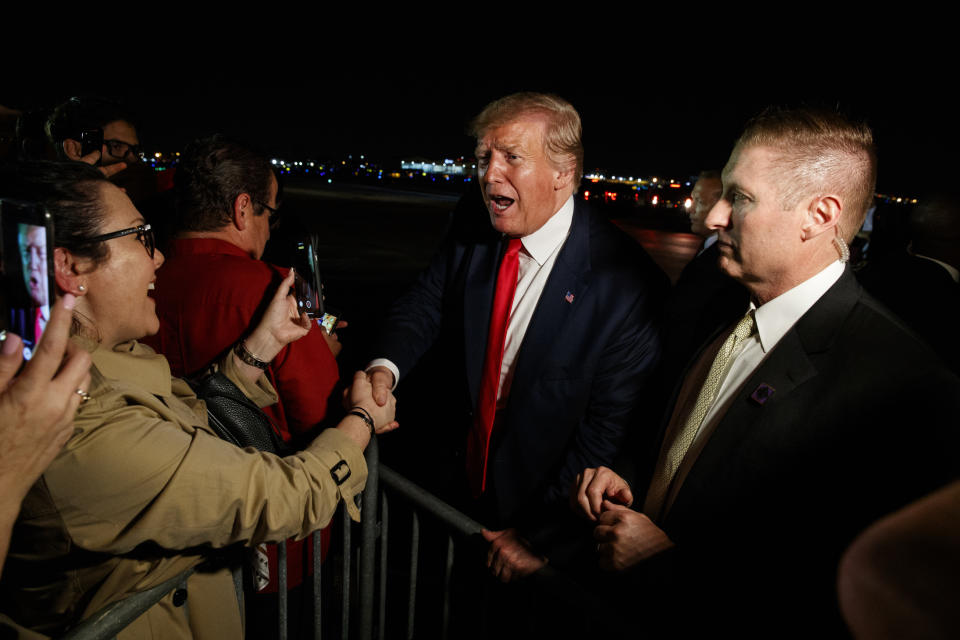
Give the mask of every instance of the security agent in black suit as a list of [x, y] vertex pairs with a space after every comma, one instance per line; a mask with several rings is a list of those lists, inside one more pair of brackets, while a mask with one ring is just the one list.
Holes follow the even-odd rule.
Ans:
[[[750, 289], [760, 338], [748, 335], [733, 351], [720, 377], [743, 381], [720, 390], [702, 421], [692, 420], [696, 434], [685, 454], [681, 443], [695, 403], [676, 403], [668, 417], [657, 462], [632, 485], [609, 468], [584, 470], [574, 496], [574, 508], [595, 522], [599, 565], [614, 572], [606, 578], [613, 613], [630, 610], [630, 619], [617, 619], [624, 630], [669, 634], [697, 631], [732, 631], [740, 637], [831, 636], [845, 632], [836, 603], [835, 576], [840, 554], [858, 532], [884, 514], [949, 482], [960, 471], [960, 382], [900, 322], [859, 287], [848, 268], [836, 263], [858, 228], [872, 196], [876, 173], [871, 133], [865, 126], [850, 124], [838, 115], [803, 111], [768, 111], [754, 119], [740, 138], [724, 171], [724, 197], [711, 211], [706, 224], [718, 232], [721, 268]], [[712, 386], [702, 381], [737, 317], [718, 322], [719, 334], [692, 363], [678, 391], [692, 399]], [[814, 290], [782, 323], [789, 326], [774, 344], [763, 345], [765, 326], [759, 321], [764, 304], [782, 310], [782, 301]], [[679, 449], [679, 466], [673, 475], [665, 462]]]

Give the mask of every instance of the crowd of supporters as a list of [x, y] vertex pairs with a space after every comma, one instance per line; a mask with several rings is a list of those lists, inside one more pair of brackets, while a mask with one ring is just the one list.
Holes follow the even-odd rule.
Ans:
[[[459, 440], [451, 457], [430, 467], [442, 496], [484, 523], [484, 556], [459, 569], [458, 606], [464, 635], [588, 634], [591, 629], [665, 636], [716, 628], [785, 637], [817, 630], [868, 637], [956, 631], [958, 486], [960, 357], [960, 202], [953, 194], [932, 194], [912, 207], [873, 202], [876, 163], [868, 133], [828, 116], [767, 114], [748, 125], [724, 171], [704, 171], [694, 187], [691, 229], [703, 242], [669, 292], [666, 277], [646, 254], [572, 204], [582, 171], [579, 115], [564, 101], [540, 94], [518, 94], [492, 103], [474, 122], [483, 203], [471, 192], [460, 202], [447, 243], [410, 293], [396, 304], [365, 372], [356, 372], [339, 399], [336, 327], [321, 328], [298, 307], [296, 273], [262, 260], [283, 194], [268, 158], [235, 140], [212, 135], [186, 147], [174, 179], [144, 170], [135, 117], [110, 100], [72, 98], [42, 113], [0, 112], [17, 126], [1, 151], [3, 214], [26, 203], [47, 213], [54, 234], [41, 240], [20, 233], [16, 274], [4, 272], [4, 285], [26, 289], [27, 311], [8, 312], [0, 359], [0, 627], [55, 637], [107, 605], [203, 563], [188, 583], [190, 608], [168, 596], [131, 625], [130, 637], [262, 637], [272, 633], [278, 543], [290, 540], [291, 634], [300, 637], [310, 549], [298, 541], [325, 528], [341, 502], [354, 520], [367, 473], [363, 452], [372, 436], [397, 428], [395, 387], [435, 342], [466, 373], [465, 382], [437, 367], [435, 392], [422, 403], [444, 429], [467, 396], [466, 429], [435, 437]], [[273, 445], [241, 448], [212, 427], [197, 388], [210, 379], [230, 387], [259, 408]], [[779, 191], [781, 215], [809, 184], [818, 201], [801, 224], [803, 250], [769, 234], [785, 215], [760, 230], [762, 186], [782, 156], [790, 156], [792, 192]], [[762, 310], [772, 299], [832, 277], [774, 339]], [[215, 550], [248, 547], [253, 579], [242, 611], [227, 564]], [[571, 347], [569, 334], [544, 332], [543, 320], [588, 308], [579, 329], [591, 338]], [[716, 367], [746, 386], [714, 388], [680, 454], [674, 442], [698, 409]], [[802, 149], [836, 162], [820, 177], [804, 174]], [[746, 308], [756, 355], [733, 341]], [[730, 414], [767, 429], [760, 439], [726, 426]], [[571, 252], [581, 236], [595, 244], [582, 273]], [[547, 312], [539, 298], [554, 293], [558, 270], [574, 274]], [[887, 405], [872, 397], [883, 391], [929, 395]], [[774, 372], [780, 353], [801, 346], [805, 354]], [[821, 270], [779, 264], [790, 252]], [[471, 580], [490, 576], [507, 586], [481, 590]], [[780, 473], [794, 466], [810, 476], [780, 483]], [[734, 360], [747, 351], [751, 364], [719, 363], [728, 346]], [[892, 382], [883, 372], [892, 363], [909, 372]], [[836, 175], [860, 188], [829, 191]], [[533, 359], [548, 365], [526, 379]], [[468, 292], [490, 299], [472, 308]], [[805, 535], [805, 549], [783, 549]], [[799, 408], [778, 404], [790, 392]], [[753, 371], [772, 376], [754, 385]]]

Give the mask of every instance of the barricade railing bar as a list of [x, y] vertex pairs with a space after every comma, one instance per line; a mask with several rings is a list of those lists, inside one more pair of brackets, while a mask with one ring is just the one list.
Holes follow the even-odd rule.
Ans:
[[[321, 640], [324, 629], [323, 609], [336, 601], [331, 593], [324, 594], [322, 587], [330, 591], [337, 585], [340, 592], [340, 636], [342, 640], [372, 640], [375, 634], [381, 640], [385, 639], [388, 592], [388, 557], [391, 496], [398, 498], [403, 505], [411, 509], [409, 572], [406, 597], [407, 613], [404, 638], [414, 638], [418, 580], [423, 577], [420, 567], [421, 518], [425, 516], [437, 523], [446, 531], [446, 553], [442, 583], [441, 635], [446, 638], [450, 620], [449, 588], [455, 556], [455, 537], [478, 536], [483, 526], [389, 468], [380, 464], [377, 440], [373, 436], [365, 453], [368, 470], [367, 483], [360, 498], [361, 514], [359, 542], [354, 549], [352, 542], [353, 525], [342, 504], [338, 510], [342, 523], [342, 541], [340, 558], [331, 553], [327, 561], [340, 562], [340, 585], [322, 584], [322, 553], [320, 532], [313, 536], [312, 621], [314, 640]], [[67, 640], [109, 640], [171, 592], [186, 587], [187, 580], [198, 568], [194, 567], [160, 584], [110, 605], [75, 626], [62, 639]], [[287, 640], [289, 607], [286, 544], [277, 544], [278, 588], [277, 638]], [[236, 567], [234, 577], [241, 606], [243, 578]], [[355, 634], [351, 634], [351, 623], [356, 620]]]
[[124, 599], [106, 606], [94, 615], [79, 624], [62, 636], [63, 640], [108, 640], [113, 638], [134, 620], [172, 591], [185, 587], [188, 578], [195, 572], [195, 568], [191, 568], [149, 589], [132, 595]]

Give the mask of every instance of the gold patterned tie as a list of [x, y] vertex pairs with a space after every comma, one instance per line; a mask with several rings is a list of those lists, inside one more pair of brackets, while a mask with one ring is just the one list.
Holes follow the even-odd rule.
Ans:
[[696, 436], [703, 420], [715, 400], [725, 376], [732, 355], [743, 341], [755, 332], [754, 310], [752, 308], [738, 323], [721, 346], [716, 355], [694, 405], [681, 429], [675, 431], [669, 445], [665, 442], [662, 448], [644, 506], [644, 512], [655, 521], [659, 516], [675, 474]]

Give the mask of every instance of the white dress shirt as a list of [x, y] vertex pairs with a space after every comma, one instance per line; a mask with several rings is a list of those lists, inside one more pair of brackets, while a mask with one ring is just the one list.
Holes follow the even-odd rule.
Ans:
[[[731, 403], [748, 379], [776, 345], [800, 318], [804, 315], [841, 276], [844, 270], [844, 264], [837, 260], [814, 276], [757, 308], [752, 301], [748, 310], [754, 310], [757, 331], [750, 337], [741, 342], [730, 359], [715, 400], [708, 410], [689, 449], [679, 467], [667, 496], [665, 507], [669, 508], [679, 488], [696, 459]], [[691, 370], [671, 419], [668, 434], [682, 425], [693, 406], [692, 402], [681, 408], [679, 403], [685, 394], [691, 395], [694, 401], [699, 390], [687, 389], [691, 377], [695, 377], [696, 372]], [[700, 362], [694, 367], [702, 371], [704, 366], [708, 369], [712, 363], [712, 356], [709, 362]], [[717, 339], [721, 343], [729, 333], [725, 333]], [[717, 348], [711, 348], [706, 353], [715, 353]]]
[[[521, 238], [522, 248], [519, 254], [518, 283], [514, 296], [506, 333], [497, 398], [497, 409], [503, 408], [508, 398], [516, 363], [516, 357], [531, 319], [560, 250], [569, 234], [574, 210], [574, 196], [570, 196], [557, 212], [541, 227], [529, 235]], [[385, 358], [378, 358], [368, 364], [367, 369], [377, 366], [384, 366], [394, 374], [394, 389], [401, 373], [393, 362]]]

